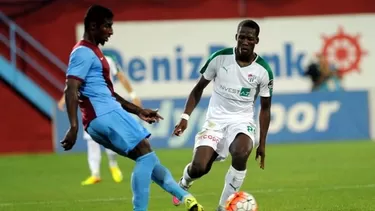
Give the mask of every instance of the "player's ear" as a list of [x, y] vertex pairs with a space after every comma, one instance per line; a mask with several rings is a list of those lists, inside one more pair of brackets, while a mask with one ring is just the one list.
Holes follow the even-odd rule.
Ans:
[[260, 43], [259, 42], [259, 37], [257, 37], [256, 40], [256, 44]]
[[238, 34], [236, 32], [235, 37], [236, 42], [238, 38]]
[[96, 30], [97, 24], [98, 23], [92, 22], [90, 24], [90, 30], [92, 31]]

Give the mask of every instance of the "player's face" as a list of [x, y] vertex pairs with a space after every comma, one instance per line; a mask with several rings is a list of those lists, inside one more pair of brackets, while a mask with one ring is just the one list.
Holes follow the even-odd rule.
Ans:
[[256, 29], [251, 28], [247, 27], [241, 27], [237, 33], [236, 35], [237, 45], [238, 52], [242, 55], [248, 55], [252, 54], [255, 46], [259, 41], [258, 37], [256, 34]]
[[109, 39], [112, 34], [113, 36], [113, 31], [112, 27], [113, 23], [112, 19], [105, 19], [104, 23], [100, 25], [98, 29], [97, 34], [96, 40], [102, 45], [104, 45]]

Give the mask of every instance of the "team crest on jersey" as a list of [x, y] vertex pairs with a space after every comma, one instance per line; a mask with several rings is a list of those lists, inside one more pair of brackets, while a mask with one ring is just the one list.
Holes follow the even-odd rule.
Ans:
[[251, 83], [255, 81], [256, 80], [256, 76], [250, 73], [249, 75], [248, 73], [248, 81]]

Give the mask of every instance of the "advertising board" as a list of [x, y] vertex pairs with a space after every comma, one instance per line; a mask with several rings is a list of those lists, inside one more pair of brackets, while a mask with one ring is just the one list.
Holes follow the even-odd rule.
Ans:
[[[335, 92], [299, 94], [278, 94], [273, 97], [271, 122], [267, 142], [269, 143], [308, 142], [323, 141], [356, 140], [370, 139], [370, 119], [368, 91], [354, 91], [352, 92]], [[178, 122], [183, 111], [186, 99], [184, 98], [163, 98], [143, 101], [144, 107], [158, 109], [165, 119], [157, 124], [150, 125], [143, 122], [142, 123], [152, 134], [151, 141], [154, 148], [178, 148], [193, 147], [195, 136], [200, 130], [205, 118], [209, 97], [203, 97], [191, 116], [189, 122], [189, 126], [181, 137], [171, 136], [174, 127]], [[64, 136], [69, 124], [66, 113], [58, 111], [56, 116], [55, 123], [56, 151], [63, 151], [58, 143]], [[80, 129], [79, 138], [73, 151], [81, 151], [85, 149], [87, 142], [82, 140], [82, 132]], [[259, 115], [259, 102], [256, 106], [255, 118]]]
[[[114, 34], [102, 49], [106, 52], [114, 55], [133, 84], [140, 97], [148, 99], [156, 99], [160, 97], [185, 97], [200, 77], [199, 71], [210, 54], [218, 49], [236, 46], [235, 36], [238, 23], [243, 19], [217, 19], [213, 20], [146, 21], [113, 22]], [[375, 49], [375, 42], [372, 41], [375, 36], [375, 31], [370, 26], [375, 20], [375, 15], [358, 15], [328, 16], [311, 16], [255, 19], [260, 26], [260, 41], [256, 48], [256, 52], [268, 61], [274, 73], [275, 78], [274, 93], [305, 93], [310, 92], [311, 88], [310, 80], [304, 76], [307, 66], [316, 59], [317, 54], [325, 55], [330, 64], [344, 73], [343, 85], [346, 90], [356, 90], [371, 88], [375, 86], [373, 82], [375, 65], [372, 61], [371, 56]], [[78, 24], [76, 29], [77, 39], [81, 39], [83, 32], [83, 24]], [[213, 87], [209, 86], [204, 95], [208, 96]], [[119, 93], [125, 94], [124, 89], [117, 89]], [[115, 83], [118, 88], [119, 84]]]

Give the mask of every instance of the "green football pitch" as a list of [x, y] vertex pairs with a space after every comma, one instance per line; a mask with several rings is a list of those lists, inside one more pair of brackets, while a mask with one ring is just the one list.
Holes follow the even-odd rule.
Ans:
[[[375, 143], [370, 141], [353, 141], [351, 142], [333, 142], [301, 144], [276, 144], [267, 146], [266, 169], [262, 170], [257, 166], [253, 153], [248, 163], [248, 174], [242, 189], [254, 195], [258, 202], [260, 211], [375, 211]], [[114, 183], [110, 176], [106, 157], [103, 153], [102, 168], [102, 182], [95, 185], [83, 187], [79, 183], [89, 175], [86, 154], [82, 153], [66, 154], [4, 156], [0, 157], [0, 211], [29, 211], [33, 210], [44, 211], [117, 211], [121, 210], [128, 211], [132, 210], [130, 184], [130, 173], [133, 166], [132, 162], [119, 157], [119, 163], [124, 175], [124, 181], [119, 184]], [[210, 173], [196, 182], [190, 190], [204, 206], [206, 211], [214, 211], [217, 205], [223, 185], [225, 175], [230, 163], [230, 158], [225, 162], [216, 163]], [[179, 178], [185, 165], [191, 158], [191, 149], [180, 149], [176, 150], [157, 150], [158, 155], [163, 163], [171, 170], [175, 178]], [[149, 211], [182, 211], [184, 207], [174, 207], [171, 203], [171, 196], [152, 183]]]

